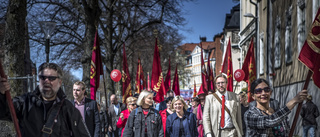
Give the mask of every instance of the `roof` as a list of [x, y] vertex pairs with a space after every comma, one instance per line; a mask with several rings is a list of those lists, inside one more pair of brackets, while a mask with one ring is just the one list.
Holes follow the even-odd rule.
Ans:
[[231, 9], [231, 13], [230, 14], [226, 14], [224, 29], [240, 28], [240, 4], [239, 4], [235, 6]]

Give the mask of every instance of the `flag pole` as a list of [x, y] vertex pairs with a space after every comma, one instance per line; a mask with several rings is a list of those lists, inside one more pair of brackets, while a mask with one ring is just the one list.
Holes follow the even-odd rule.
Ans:
[[[18, 120], [16, 114], [13, 104], [10, 92], [10, 90], [9, 90], [5, 91], [5, 93], [7, 102], [10, 112], [12, 120], [13, 121], [17, 136], [20, 137], [21, 137], [21, 134], [20, 129], [18, 124]], [[2, 78], [7, 78], [7, 77], [4, 72], [2, 65], [2, 61], [0, 59], [0, 74]]]
[[234, 93], [237, 88], [239, 82], [237, 81], [234, 89], [233, 91]]
[[[304, 102], [300, 102], [298, 105], [298, 107], [296, 111], [294, 119], [290, 130], [289, 137], [292, 137], [293, 136], [293, 132], [294, 132], [298, 117], [299, 117], [300, 111], [302, 107], [302, 103]], [[303, 90], [306, 90], [308, 87], [312, 73], [311, 69], [310, 71], [309, 69], [307, 77], [304, 84]]]
[[108, 99], [107, 95], [105, 81], [105, 77], [103, 72], [103, 78], [104, 88], [105, 98], [105, 102], [107, 108], [107, 97]]

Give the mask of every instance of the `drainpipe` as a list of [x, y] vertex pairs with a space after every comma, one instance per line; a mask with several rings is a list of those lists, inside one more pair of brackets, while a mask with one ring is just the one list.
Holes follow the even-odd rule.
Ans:
[[[240, 44], [241, 41], [239, 41], [238, 44], [238, 46], [240, 50], [240, 62], [239, 69], [242, 69], [243, 59], [243, 58], [242, 54], [243, 50]], [[242, 85], [240, 81], [240, 90], [242, 90]], [[240, 32], [239, 30], [238, 36], [241, 38]]]
[[270, 61], [269, 58], [270, 51], [269, 50], [270, 45], [268, 44], [270, 44], [269, 39], [270, 41], [270, 35], [271, 37], [270, 32], [269, 28], [270, 30], [271, 26], [270, 28], [270, 20], [271, 22], [270, 17], [270, 12], [269, 14], [270, 10], [270, 2], [271, 4], [270, 0], [268, 0], [267, 3], [267, 56], [266, 71], [266, 80], [269, 81], [270, 84], [269, 64]]
[[258, 49], [259, 45], [258, 47], [259, 41], [259, 37], [258, 28], [259, 30], [258, 23], [259, 19], [258, 12], [258, 4], [257, 6], [258, 0], [257, 3], [255, 3], [251, 0], [250, 1], [250, 3], [254, 5], [255, 7], [255, 21], [256, 19], [255, 23], [255, 27], [256, 31], [255, 29], [256, 33], [255, 31], [256, 35], [256, 46], [255, 50], [256, 58], [256, 67], [257, 71], [256, 69], [257, 72], [256, 77], [259, 78], [260, 72], [259, 72], [260, 70], [258, 62], [260, 61], [257, 61], [261, 58], [258, 58]]

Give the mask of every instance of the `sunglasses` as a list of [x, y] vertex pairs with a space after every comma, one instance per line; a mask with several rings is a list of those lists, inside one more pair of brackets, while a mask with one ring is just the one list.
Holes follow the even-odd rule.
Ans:
[[267, 87], [263, 88], [259, 88], [254, 90], [254, 94], [261, 94], [263, 90], [265, 93], [269, 93], [271, 90], [271, 88]]
[[39, 75], [39, 78], [44, 81], [48, 78], [49, 81], [53, 81], [57, 79], [58, 78], [60, 77], [56, 76], [49, 76]]
[[135, 106], [136, 106], [136, 104], [130, 104], [128, 105]]

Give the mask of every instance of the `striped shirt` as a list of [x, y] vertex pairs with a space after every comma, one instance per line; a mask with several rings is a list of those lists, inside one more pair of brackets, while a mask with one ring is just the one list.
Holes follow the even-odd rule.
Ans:
[[286, 106], [273, 113], [272, 115], [264, 115], [262, 111], [254, 106], [250, 106], [249, 110], [245, 113], [244, 118], [247, 129], [246, 130], [246, 136], [249, 137], [266, 137], [273, 136], [272, 128], [281, 125], [284, 129], [283, 128], [286, 137], [289, 135], [290, 128], [289, 127], [287, 119], [288, 114], [291, 112]]

